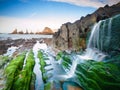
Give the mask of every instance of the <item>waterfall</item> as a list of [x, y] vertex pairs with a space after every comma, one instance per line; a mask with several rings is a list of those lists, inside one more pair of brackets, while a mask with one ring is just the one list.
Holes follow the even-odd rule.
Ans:
[[[105, 47], [106, 42], [109, 46], [110, 42], [111, 36], [111, 26], [113, 18], [111, 18], [107, 20], [102, 20], [95, 24], [91, 32], [91, 34], [89, 38], [87, 48], [85, 54], [81, 55], [78, 55], [79, 58], [83, 60], [93, 60], [100, 61], [104, 59], [107, 55], [101, 51], [103, 50], [103, 47]], [[104, 34], [106, 30], [107, 34], [107, 35]], [[102, 40], [105, 39], [107, 40]], [[107, 31], [106, 29], [107, 27]]]
[[88, 43], [86, 50], [86, 52], [84, 54], [80, 55], [76, 55], [73, 61], [70, 69], [68, 73], [68, 77], [70, 77], [74, 76], [75, 71], [78, 63], [84, 62], [84, 60], [90, 60], [101, 61], [107, 56], [104, 52], [103, 54], [103, 49], [109, 46], [107, 45], [110, 45], [111, 37], [111, 27], [113, 18], [109, 18], [111, 19], [103, 20], [100, 21], [94, 25], [92, 31], [91, 29], [91, 34], [89, 38]]

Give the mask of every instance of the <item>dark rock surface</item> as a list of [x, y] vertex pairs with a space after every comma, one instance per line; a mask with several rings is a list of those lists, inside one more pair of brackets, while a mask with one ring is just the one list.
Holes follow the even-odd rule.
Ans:
[[76, 50], [85, 49], [86, 47], [86, 42], [87, 34], [91, 29], [94, 24], [99, 21], [102, 20], [109, 18], [118, 14], [120, 14], [120, 1], [118, 4], [111, 6], [106, 5], [105, 7], [101, 7], [93, 13], [91, 14], [86, 15], [88, 16], [82, 17], [81, 18], [81, 19], [76, 21], [73, 23], [66, 23], [62, 25], [58, 31], [58, 32], [55, 33], [53, 37], [53, 47], [54, 47], [61, 50], [68, 50], [66, 49]]
[[19, 53], [17, 52], [22, 52], [23, 51], [32, 49], [34, 44], [35, 44], [37, 40], [38, 41], [44, 40], [45, 43], [49, 46], [51, 46], [52, 40], [53, 39], [47, 38], [40, 39], [36, 38], [31, 38], [33, 39], [18, 39], [14, 40], [10, 39], [4, 40], [0, 40], [0, 55], [1, 55], [7, 52], [7, 49], [12, 46], [14, 46], [19, 47], [19, 48], [15, 54]]

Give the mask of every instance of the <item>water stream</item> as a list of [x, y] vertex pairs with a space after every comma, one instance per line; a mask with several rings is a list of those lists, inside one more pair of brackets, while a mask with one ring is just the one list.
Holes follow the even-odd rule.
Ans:
[[24, 60], [23, 68], [23, 70], [26, 64], [27, 57], [29, 52], [27, 52]]
[[38, 54], [39, 49], [40, 51], [41, 46], [38, 40], [37, 43], [33, 46], [33, 50], [35, 61], [35, 63], [34, 70], [33, 70], [36, 76], [35, 86], [35, 90], [44, 90], [44, 83], [42, 79], [42, 73], [40, 69], [40, 67], [39, 60], [37, 56]]

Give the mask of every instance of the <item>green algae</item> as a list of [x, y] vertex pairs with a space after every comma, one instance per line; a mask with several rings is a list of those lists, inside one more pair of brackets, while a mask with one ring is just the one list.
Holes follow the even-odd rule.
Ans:
[[51, 87], [52, 83], [51, 82], [47, 82], [44, 87], [44, 90], [51, 90]]
[[42, 79], [44, 82], [45, 83], [46, 83], [48, 78], [46, 74], [45, 75], [46, 71], [45, 68], [46, 64], [45, 60], [48, 60], [47, 56], [48, 57], [45, 53], [40, 50], [39, 52], [38, 50], [38, 57], [40, 61], [40, 69], [42, 73]]
[[35, 64], [34, 58], [34, 54], [33, 54], [32, 50], [31, 50], [28, 55], [26, 60], [26, 64], [22, 71], [15, 77], [15, 81], [13, 85], [12, 90], [30, 90], [30, 86], [32, 81], [33, 76], [34, 72], [33, 74], [33, 68]]
[[63, 52], [62, 51], [60, 52], [56, 55], [56, 60], [60, 60], [63, 55]]
[[45, 63], [46, 58], [45, 60], [46, 56], [45, 58], [43, 52], [39, 51], [38, 52], [38, 57], [40, 61], [40, 67], [41, 65], [40, 69], [42, 73], [45, 73], [46, 72], [44, 68], [46, 65], [46, 61]]
[[85, 89], [83, 90], [107, 90], [105, 89], [114, 90], [119, 90], [120, 86], [120, 70], [115, 64], [111, 64], [102, 62], [98, 62], [90, 60], [91, 61], [86, 61], [83, 63], [78, 64], [77, 67], [76, 72], [75, 72], [77, 77], [79, 81], [79, 85], [83, 85], [81, 86]]
[[28, 55], [26, 61], [25, 67], [23, 67], [23, 65], [26, 53], [25, 52], [19, 55], [10, 62], [10, 63], [5, 69], [6, 80], [7, 80], [5, 89], [3, 90], [30, 90], [30, 85], [33, 83], [31, 83], [33, 76], [34, 72], [33, 74], [33, 68], [35, 63], [34, 59], [34, 55], [32, 51], [33, 50], [31, 50]]
[[7, 64], [11, 59], [12, 61], [12, 57], [11, 57], [0, 55], [0, 68], [3, 68], [5, 64]]
[[17, 56], [17, 57], [10, 61], [9, 65], [5, 68], [6, 84], [5, 89], [6, 90], [11, 90], [11, 89], [13, 85], [14, 79], [15, 81], [15, 76], [17, 76], [19, 74], [23, 67], [23, 63], [25, 58], [25, 54], [27, 54], [25, 52], [21, 54]]

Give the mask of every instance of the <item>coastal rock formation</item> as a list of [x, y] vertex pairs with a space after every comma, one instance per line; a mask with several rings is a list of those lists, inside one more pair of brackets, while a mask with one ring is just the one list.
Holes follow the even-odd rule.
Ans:
[[0, 40], [0, 55], [5, 54], [6, 53], [8, 48], [12, 46], [15, 46], [20, 48], [16, 51], [19, 52], [21, 52], [25, 50], [26, 50], [26, 51], [31, 49], [32, 47], [33, 49], [33, 45], [37, 42], [35, 41], [44, 41], [47, 45], [51, 46], [52, 42], [52, 39], [50, 38], [40, 38], [42, 39], [37, 38], [34, 38], [30, 39], [21, 39], [11, 40], [13, 39]]
[[86, 15], [88, 16], [82, 17], [81, 18], [81, 19], [76, 21], [73, 23], [66, 23], [62, 25], [58, 31], [59, 32], [56, 32], [53, 36], [53, 47], [57, 48], [61, 50], [68, 50], [66, 49], [76, 50], [85, 49], [86, 47], [86, 40], [88, 32], [90, 32], [91, 29], [95, 23], [101, 20], [103, 20], [109, 18], [118, 14], [120, 14], [120, 1], [118, 4], [111, 6], [105, 5], [107, 6], [101, 7], [93, 13], [91, 14]]
[[43, 31], [42, 30], [41, 34], [53, 34], [54, 33], [49, 27], [45, 27]]
[[54, 34], [53, 30], [51, 28], [47, 27], [46, 26], [42, 32], [38, 32], [40, 31], [34, 33], [31, 31], [32, 32], [28, 32], [27, 28], [25, 33], [21, 30], [22, 31], [19, 31], [16, 29], [11, 32], [11, 34], [41, 34], [49, 35]]
[[17, 34], [18, 33], [16, 28], [11, 34]]

